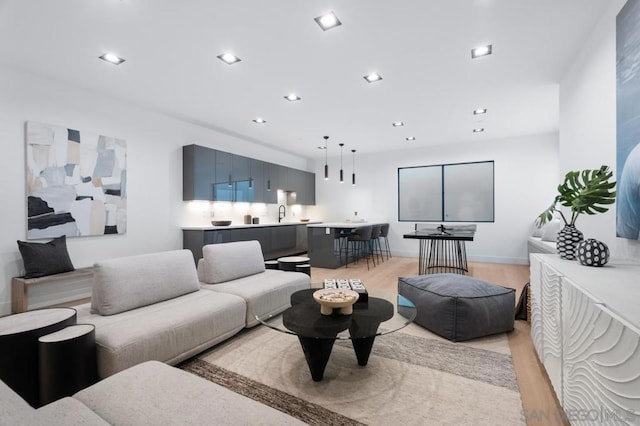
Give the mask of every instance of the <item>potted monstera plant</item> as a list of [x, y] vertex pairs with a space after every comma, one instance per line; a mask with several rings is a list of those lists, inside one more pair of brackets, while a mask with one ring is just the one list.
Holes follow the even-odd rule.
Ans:
[[[561, 258], [572, 260], [576, 258], [575, 248], [583, 239], [583, 235], [575, 226], [577, 218], [582, 214], [592, 215], [606, 212], [609, 205], [614, 204], [616, 194], [614, 190], [616, 182], [610, 180], [613, 175], [608, 166], [602, 165], [599, 169], [576, 171], [571, 171], [566, 174], [563, 183], [558, 186], [558, 194], [551, 205], [539, 215], [536, 221], [538, 228], [553, 218], [555, 212], [558, 212], [564, 223], [564, 228], [558, 233], [557, 244], [557, 249]], [[558, 209], [558, 204], [570, 209], [571, 214], [568, 221], [564, 213]]]

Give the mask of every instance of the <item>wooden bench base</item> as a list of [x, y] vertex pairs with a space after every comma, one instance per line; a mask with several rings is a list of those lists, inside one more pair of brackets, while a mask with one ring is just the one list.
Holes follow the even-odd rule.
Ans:
[[61, 281], [70, 281], [84, 279], [93, 277], [93, 267], [89, 267], [85, 268], [80, 268], [73, 271], [52, 275], [36, 278], [12, 277], [12, 314], [24, 312], [28, 310], [28, 301], [27, 288], [32, 285], [46, 284]]

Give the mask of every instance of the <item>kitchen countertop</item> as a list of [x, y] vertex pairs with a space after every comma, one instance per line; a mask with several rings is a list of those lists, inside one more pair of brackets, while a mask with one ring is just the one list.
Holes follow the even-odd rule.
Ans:
[[226, 226], [212, 226], [214, 225], [196, 226], [182, 227], [182, 230], [212, 230], [235, 229], [253, 228], [262, 227], [273, 227], [280, 226], [301, 225], [318, 224], [322, 222], [297, 222], [270, 223], [250, 224], [233, 224]]
[[367, 226], [376, 225], [382, 225], [388, 222], [310, 222], [310, 227], [327, 228], [349, 229], [353, 229]]

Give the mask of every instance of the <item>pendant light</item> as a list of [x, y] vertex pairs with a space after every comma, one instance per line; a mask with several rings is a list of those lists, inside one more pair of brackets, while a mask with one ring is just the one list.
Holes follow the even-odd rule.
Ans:
[[325, 136], [323, 137], [325, 140], [325, 160], [324, 175], [324, 179], [327, 180], [329, 179], [328, 158], [328, 153], [327, 155], [328, 149], [328, 140], [329, 136]]
[[341, 184], [344, 183], [343, 161], [343, 149], [344, 143], [339, 143], [340, 149], [341, 149], [340, 154], [340, 166], [341, 164], [340, 173], [340, 182]]
[[353, 164], [352, 181], [352, 185], [355, 186], [356, 184], [355, 166], [355, 154], [356, 150], [354, 149], [351, 150], [353, 157]]
[[249, 159], [249, 178], [248, 185], [249, 189], [252, 189], [253, 187], [252, 168], [252, 166], [253, 160]]

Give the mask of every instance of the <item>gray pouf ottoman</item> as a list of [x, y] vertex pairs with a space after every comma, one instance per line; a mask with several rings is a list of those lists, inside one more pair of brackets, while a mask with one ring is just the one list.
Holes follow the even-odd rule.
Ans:
[[414, 322], [447, 339], [456, 342], [513, 330], [515, 310], [515, 290], [487, 283], [478, 279], [456, 274], [431, 274], [398, 279], [398, 293], [412, 301], [418, 309]]

